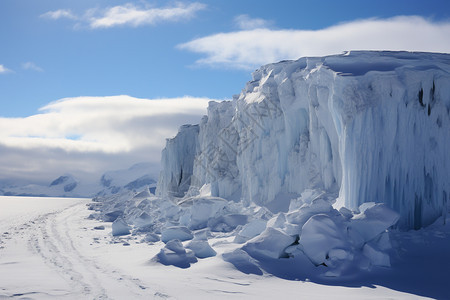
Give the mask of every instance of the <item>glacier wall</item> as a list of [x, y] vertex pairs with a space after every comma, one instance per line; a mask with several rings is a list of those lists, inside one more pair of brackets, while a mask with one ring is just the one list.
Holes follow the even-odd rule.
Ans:
[[165, 150], [163, 148], [161, 162], [164, 167], [160, 175], [155, 193], [172, 197], [183, 197], [188, 190], [191, 184], [191, 179], [193, 172], [193, 167], [196, 150], [198, 147], [198, 143], [199, 125], [184, 125], [181, 126], [177, 135], [171, 139], [167, 139]]
[[336, 205], [356, 210], [364, 202], [383, 202], [401, 214], [400, 227], [419, 228], [427, 225], [446, 212], [450, 193], [450, 55], [425, 53], [353, 51], [344, 54], [317, 58], [303, 58], [296, 61], [285, 61], [264, 66], [253, 73], [253, 79], [233, 101], [212, 102], [198, 127], [187, 134], [184, 127], [176, 137], [168, 142], [162, 158], [163, 171], [158, 186], [159, 195], [172, 195], [195, 194], [205, 183], [210, 185], [212, 195], [249, 204], [254, 203], [265, 206], [274, 212], [287, 210], [291, 199], [297, 198], [306, 189], [319, 189], [337, 195]]

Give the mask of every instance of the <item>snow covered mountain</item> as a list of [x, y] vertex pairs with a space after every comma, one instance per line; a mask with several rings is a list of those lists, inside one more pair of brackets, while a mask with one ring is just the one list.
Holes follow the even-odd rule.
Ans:
[[124, 170], [118, 170], [107, 172], [103, 174], [100, 180], [101, 185], [102, 189], [97, 194], [97, 196], [103, 196], [115, 194], [125, 191], [140, 191], [148, 185], [150, 192], [154, 193], [156, 188], [156, 180], [153, 179], [149, 173], [152, 167], [151, 163], [140, 163], [134, 165], [128, 169]]
[[88, 198], [96, 196], [104, 196], [111, 195], [126, 191], [141, 191], [148, 187], [150, 192], [154, 192], [156, 187], [156, 181], [151, 177], [150, 173], [152, 166], [150, 163], [140, 163], [124, 170], [118, 170], [106, 172], [97, 182], [87, 182], [76, 178], [68, 173], [57, 178], [47, 185], [32, 184], [24, 185], [10, 185], [2, 186], [0, 190], [0, 195], [13, 196], [33, 196], [56, 197], [84, 197]]
[[86, 185], [82, 183], [70, 174], [66, 174], [57, 178], [47, 185], [32, 184], [22, 185], [8, 185], [1, 188], [1, 194], [8, 196], [35, 196], [58, 197], [87, 197], [96, 190], [98, 190], [98, 185]]
[[335, 207], [346, 207], [355, 211], [364, 202], [380, 202], [386, 204], [400, 214], [399, 224], [406, 228], [419, 228], [430, 224], [447, 211], [450, 191], [450, 55], [423, 53], [352, 51], [341, 55], [285, 61], [264, 66], [253, 73], [253, 80], [247, 84], [244, 90], [230, 102], [210, 103], [207, 116], [202, 119], [200, 125], [182, 127], [176, 137], [168, 141], [162, 156], [163, 169], [158, 183], [157, 194], [163, 196], [195, 195], [202, 186], [209, 185], [213, 196], [265, 206], [273, 212], [287, 211], [291, 200], [299, 197], [306, 189], [319, 190], [338, 195]]

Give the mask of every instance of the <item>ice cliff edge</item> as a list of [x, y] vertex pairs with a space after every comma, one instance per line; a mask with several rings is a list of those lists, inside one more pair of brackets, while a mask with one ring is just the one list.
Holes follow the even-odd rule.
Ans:
[[229, 101], [209, 103], [208, 113], [198, 125], [182, 127], [178, 135], [168, 141], [162, 156], [162, 170], [156, 192], [162, 196], [181, 196], [195, 193], [206, 184], [210, 185], [212, 196], [266, 206], [273, 211], [286, 211], [290, 200], [298, 197], [306, 189], [322, 190], [337, 195], [336, 205], [356, 210], [364, 202], [384, 202], [400, 214], [400, 227], [417, 228], [428, 225], [447, 211], [447, 205], [450, 201], [450, 54], [399, 52], [352, 51], [341, 55], [285, 61], [264, 66], [253, 73], [253, 80], [247, 83], [240, 95]]

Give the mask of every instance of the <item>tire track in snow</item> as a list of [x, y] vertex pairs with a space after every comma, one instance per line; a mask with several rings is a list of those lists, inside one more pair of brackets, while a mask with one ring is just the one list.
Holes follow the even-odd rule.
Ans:
[[76, 236], [76, 232], [73, 231], [74, 226], [82, 225], [80, 221], [81, 216], [80, 211], [87, 209], [84, 203], [78, 203], [61, 211], [46, 214], [34, 220], [34, 226], [30, 226], [29, 246], [36, 254], [40, 256], [49, 267], [56, 270], [69, 284], [72, 290], [70, 296], [80, 295], [84, 298], [97, 299], [114, 299], [115, 295], [110, 290], [111, 287], [121, 292], [128, 295], [129, 299], [147, 299], [152, 297], [165, 298], [168, 296], [151, 290], [137, 278], [123, 274], [110, 266], [101, 265], [93, 259], [81, 253], [78, 248], [75, 241], [82, 242], [83, 237]]
[[30, 247], [35, 253], [39, 255], [50, 268], [54, 269], [68, 282], [72, 289], [71, 293], [74, 294], [94, 297], [94, 299], [108, 299], [104, 289], [99, 285], [94, 273], [90, 272], [71, 252], [66, 250], [62, 245], [61, 237], [55, 234], [58, 226], [55, 221], [57, 215], [62, 213], [68, 209], [58, 212], [46, 214], [35, 220], [36, 227], [31, 229]]
[[[78, 248], [75, 244], [74, 241], [80, 238], [69, 235], [74, 233], [71, 229], [76, 223], [79, 210], [86, 210], [86, 206], [77, 206], [67, 210], [64, 214], [59, 214], [55, 220], [60, 226], [53, 226], [55, 236], [58, 236], [58, 240], [64, 242], [64, 246], [67, 251], [75, 254], [79, 261], [85, 265], [90, 267], [92, 273], [99, 277], [102, 282], [107, 281], [109, 286], [112, 284], [122, 286], [120, 287], [127, 291], [131, 298], [142, 297], [149, 297], [149, 291], [144, 291], [148, 288], [138, 279], [122, 274], [116, 270], [107, 268], [104, 264], [100, 266], [94, 259], [91, 259], [79, 252]], [[65, 233], [62, 236], [61, 233]]]

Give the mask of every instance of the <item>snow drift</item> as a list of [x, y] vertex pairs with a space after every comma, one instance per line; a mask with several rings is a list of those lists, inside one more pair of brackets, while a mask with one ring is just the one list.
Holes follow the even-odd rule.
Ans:
[[297, 198], [307, 189], [319, 189], [329, 193], [339, 193], [335, 207], [346, 207], [354, 211], [365, 202], [384, 203], [400, 214], [399, 225], [405, 228], [419, 228], [430, 224], [446, 212], [450, 191], [449, 171], [450, 164], [450, 55], [423, 53], [352, 51], [344, 54], [317, 58], [303, 58], [296, 61], [285, 61], [264, 66], [253, 73], [253, 80], [247, 84], [244, 90], [230, 102], [210, 103], [207, 116], [202, 119], [200, 126], [184, 126], [177, 137], [168, 141], [162, 160], [163, 169], [157, 189], [158, 196], [172, 195], [181, 196], [189, 189], [185, 185], [190, 185], [188, 194], [195, 194], [204, 184], [209, 184], [212, 196], [265, 206], [273, 212], [287, 211], [291, 200]]

